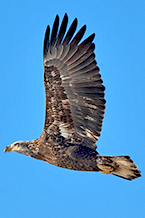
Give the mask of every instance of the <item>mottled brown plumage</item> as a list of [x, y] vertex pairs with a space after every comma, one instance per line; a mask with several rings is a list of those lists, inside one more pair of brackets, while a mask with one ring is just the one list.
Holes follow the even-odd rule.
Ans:
[[92, 42], [94, 38], [94, 33], [90, 36], [79, 45], [87, 27], [84, 25], [73, 38], [73, 36], [77, 26], [77, 19], [75, 19], [66, 34], [66, 31], [68, 20], [67, 14], [66, 13], [59, 29], [59, 19], [58, 14], [55, 19], [50, 37], [50, 28], [48, 25], [46, 32], [44, 42], [44, 82], [46, 99], [45, 123], [43, 132], [39, 139], [24, 142], [22, 141], [16, 142], [5, 148], [5, 152], [13, 151], [27, 155], [47, 162], [57, 166], [75, 170], [86, 171], [99, 171], [108, 174], [113, 174], [129, 180], [135, 179], [140, 176], [140, 172], [129, 156], [120, 156], [116, 157], [110, 156], [102, 156], [97, 153], [95, 144], [100, 135], [105, 107], [104, 88], [97, 64], [95, 60], [94, 50], [95, 46]]

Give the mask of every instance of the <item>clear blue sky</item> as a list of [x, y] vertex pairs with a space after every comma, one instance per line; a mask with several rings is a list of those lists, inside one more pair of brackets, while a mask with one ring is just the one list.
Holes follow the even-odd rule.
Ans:
[[[61, 0], [41, 0], [31, 1], [6, 0], [1, 2], [0, 11], [0, 52], [0, 131], [1, 129], [0, 142], [0, 217], [5, 218], [27, 218], [31, 217], [40, 218], [88, 218], [92, 217], [107, 218], [145, 217], [145, 131], [145, 11], [145, 1], [125, 0], [117, 1], [109, 0], [98, 0], [94, 1], [80, 0], [67, 1]], [[106, 110], [102, 134], [97, 144], [99, 153], [103, 155], [130, 155], [142, 172], [142, 177], [131, 182], [110, 175], [105, 175], [100, 173], [84, 172], [78, 172], [62, 169], [20, 154], [13, 153], [3, 154], [4, 147], [18, 140], [31, 140], [39, 137], [43, 129], [45, 104], [43, 81], [43, 40], [46, 27], [49, 23], [51, 26], [57, 13], [62, 18], [66, 11], [69, 17], [69, 25], [76, 16], [79, 21], [78, 28], [87, 23], [86, 37], [93, 33], [97, 34], [94, 41], [96, 45], [95, 54], [106, 89], [105, 94], [106, 102]]]

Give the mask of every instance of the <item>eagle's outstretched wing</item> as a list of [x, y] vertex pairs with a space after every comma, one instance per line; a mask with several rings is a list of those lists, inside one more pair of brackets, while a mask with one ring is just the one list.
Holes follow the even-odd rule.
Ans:
[[87, 26], [85, 24], [78, 32], [72, 40], [72, 38], [77, 26], [77, 19], [74, 20], [65, 36], [68, 21], [68, 17], [66, 13], [59, 30], [58, 31], [59, 23], [59, 18], [57, 14], [50, 37], [50, 27], [48, 26], [46, 31], [44, 43], [44, 79], [46, 99], [46, 109], [44, 131], [46, 135], [54, 135], [56, 138], [61, 135], [63, 137], [71, 143], [76, 143], [82, 141], [84, 145], [93, 149], [97, 149], [95, 143], [100, 135], [105, 107], [104, 88], [97, 64], [95, 58], [94, 50], [95, 46], [92, 42], [94, 38], [95, 34], [90, 36], [80, 44], [78, 45], [84, 34]]

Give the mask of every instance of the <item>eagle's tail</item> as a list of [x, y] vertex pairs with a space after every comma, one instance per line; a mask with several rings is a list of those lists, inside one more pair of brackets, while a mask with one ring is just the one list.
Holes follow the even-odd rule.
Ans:
[[100, 170], [100, 172], [107, 174], [112, 174], [121, 177], [125, 179], [130, 180], [140, 177], [141, 175], [139, 170], [137, 170], [137, 167], [130, 158], [129, 156], [101, 156], [99, 155], [97, 159], [97, 165]]

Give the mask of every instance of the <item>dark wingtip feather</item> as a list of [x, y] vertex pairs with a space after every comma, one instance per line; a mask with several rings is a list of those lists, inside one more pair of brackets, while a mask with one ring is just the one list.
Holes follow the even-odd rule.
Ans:
[[44, 45], [43, 50], [44, 54], [46, 54], [48, 50], [49, 44], [49, 38], [50, 30], [50, 26], [48, 25], [46, 29], [46, 31], [44, 41]]
[[[79, 46], [78, 45], [79, 49], [89, 42], [90, 44], [92, 42], [95, 36], [95, 34], [90, 35], [88, 38], [86, 38]], [[95, 46], [93, 42], [90, 47], [91, 48], [95, 49]]]
[[92, 43], [89, 49], [90, 50], [92, 50], [92, 53], [95, 49], [95, 45], [96, 44]]
[[68, 44], [71, 39], [72, 38], [77, 26], [77, 21], [78, 23], [77, 18], [75, 18], [68, 31], [66, 37], [65, 35], [65, 39], [64, 39], [62, 44]]
[[56, 40], [57, 33], [59, 24], [59, 17], [57, 14], [53, 25], [51, 37], [51, 40], [50, 41], [51, 45], [54, 45]]
[[86, 30], [86, 25], [84, 25], [78, 32], [74, 38], [71, 42], [70, 44], [71, 46], [75, 44], [77, 45], [79, 43], [83, 36]]
[[68, 16], [65, 12], [65, 14], [62, 21], [60, 29], [58, 35], [56, 43], [56, 46], [61, 43], [62, 40], [66, 31], [67, 26], [68, 22]]
[[67, 19], [66, 18], [68, 19], [68, 16], [66, 12], [63, 19]]

